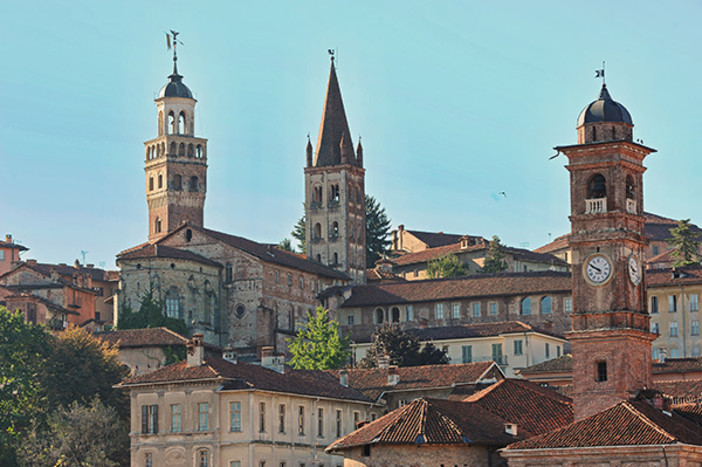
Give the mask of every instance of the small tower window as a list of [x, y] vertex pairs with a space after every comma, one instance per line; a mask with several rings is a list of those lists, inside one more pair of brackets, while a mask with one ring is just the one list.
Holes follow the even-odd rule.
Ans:
[[160, 233], [162, 230], [162, 222], [160, 217], [157, 217], [155, 221], [154, 228], [154, 232], [156, 233]]
[[320, 262], [322, 261], [321, 254], [317, 254], [317, 257], [316, 258], [318, 263], [322, 263]]
[[177, 146], [175, 142], [171, 142], [169, 146], [169, 154], [172, 155], [176, 155], [177, 151]]
[[167, 133], [170, 134], [174, 134], [176, 131], [176, 122], [175, 115], [173, 111], [171, 111], [168, 115], [168, 126]]
[[163, 188], [163, 176], [162, 174], [158, 174], [158, 187], [159, 189]]
[[196, 148], [196, 157], [198, 158], [202, 158], [203, 156], [203, 149], [201, 145], [197, 145]]
[[315, 239], [320, 239], [322, 236], [322, 232], [321, 225], [320, 223], [316, 223], [314, 229], [314, 235]]
[[337, 184], [333, 184], [331, 185], [330, 194], [330, 202], [334, 203], [338, 203], [340, 199], [340, 192], [339, 185]]
[[155, 178], [151, 177], [149, 179], [149, 191], [153, 191], [154, 189], [154, 179]]
[[190, 182], [190, 191], [193, 192], [197, 192], [198, 190], [198, 177], [196, 176], [192, 176]]
[[336, 253], [333, 253], [333, 265], [337, 265], [338, 263], [338, 253], [334, 252]]
[[313, 188], [312, 201], [313, 203], [318, 204], [322, 203], [322, 187], [320, 186], [314, 186]]
[[181, 112], [179, 115], [177, 132], [179, 133], [177, 134], [185, 134], [186, 132], [186, 121], [185, 112]]
[[632, 179], [631, 175], [627, 175], [626, 180], [626, 198], [629, 199], [635, 199], [635, 190], [633, 178]]
[[339, 233], [339, 225], [337, 221], [333, 222], [332, 229], [331, 238], [337, 238]]
[[189, 157], [193, 157], [194, 155], [194, 148], [193, 144], [189, 144], [187, 150], [187, 156]]
[[588, 184], [588, 199], [597, 199], [606, 198], [606, 181], [604, 176], [600, 174], [595, 174], [590, 180]]
[[381, 308], [377, 308], [375, 311], [375, 320], [376, 324], [382, 324], [384, 320], [384, 310]]
[[185, 145], [184, 143], [180, 143], [179, 145], [178, 154], [180, 156], [185, 156]]
[[225, 282], [227, 283], [231, 283], [233, 279], [233, 268], [232, 263], [228, 262], [227, 264], [226, 262], [225, 275]]
[[596, 377], [596, 381], [599, 382], [603, 382], [607, 381], [607, 365], [606, 361], [598, 361], [596, 365], [596, 370], [597, 372]]
[[182, 176], [178, 174], [176, 174], [175, 176], [174, 174], [173, 185], [173, 189], [177, 191], [181, 191], [182, 189]]

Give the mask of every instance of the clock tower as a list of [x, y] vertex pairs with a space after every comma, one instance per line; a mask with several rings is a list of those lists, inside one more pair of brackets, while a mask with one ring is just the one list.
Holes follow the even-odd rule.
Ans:
[[650, 386], [652, 369], [651, 342], [658, 336], [651, 333], [647, 309], [644, 261], [644, 249], [647, 243], [644, 233], [643, 188], [644, 158], [655, 150], [632, 140], [633, 121], [626, 107], [613, 101], [604, 83], [598, 98], [580, 113], [577, 126], [578, 144], [554, 148], [568, 156], [571, 193], [571, 224], [570, 247], [572, 252], [573, 302], [572, 330], [567, 336], [571, 343], [573, 359], [573, 395], [576, 420], [587, 417], [634, 395], [637, 390]]

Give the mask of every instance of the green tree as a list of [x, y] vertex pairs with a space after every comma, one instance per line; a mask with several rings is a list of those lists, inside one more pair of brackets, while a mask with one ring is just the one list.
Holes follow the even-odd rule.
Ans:
[[480, 272], [485, 273], [497, 273], [506, 270], [508, 266], [505, 259], [504, 246], [502, 245], [498, 236], [494, 235], [492, 239], [489, 243], [489, 247], [488, 254], [485, 260], [485, 262]]
[[390, 363], [401, 367], [440, 364], [448, 364], [447, 352], [436, 347], [431, 342], [426, 344], [422, 347], [418, 338], [402, 330], [398, 325], [386, 322], [374, 332], [371, 346], [364, 357], [357, 365], [362, 368], [372, 368], [378, 366], [378, 359], [383, 355], [388, 355]]
[[67, 407], [61, 407], [50, 416], [45, 426], [35, 425], [23, 438], [18, 451], [18, 457], [23, 465], [37, 467], [72, 466], [102, 466], [109, 467], [128, 464], [129, 447], [128, 424], [126, 420], [119, 417], [117, 411], [112, 407], [103, 405], [99, 398], [95, 397], [87, 404], [79, 404], [76, 400]]
[[384, 207], [372, 196], [366, 194], [365, 199], [366, 227], [365, 231], [366, 237], [366, 263], [367, 267], [373, 267], [378, 260], [382, 258], [387, 251], [391, 243], [388, 239], [391, 225], [391, 221], [388, 217]]
[[279, 243], [278, 248], [282, 250], [292, 252], [294, 251], [291, 240], [289, 238], [285, 238]]
[[350, 359], [350, 351], [349, 336], [341, 337], [338, 329], [339, 325], [337, 321], [330, 318], [329, 311], [321, 307], [317, 307], [315, 316], [307, 312], [308, 322], [302, 326], [294, 338], [286, 339], [289, 344], [288, 348], [292, 356], [290, 363], [295, 369], [337, 369], [343, 367]]
[[673, 249], [671, 256], [675, 258], [674, 267], [681, 267], [699, 264], [700, 258], [698, 250], [700, 242], [698, 241], [699, 235], [693, 231], [690, 223], [690, 219], [685, 219], [679, 221], [675, 228], [669, 229], [673, 237], [667, 242]]
[[431, 278], [436, 278], [459, 277], [468, 275], [468, 272], [455, 254], [451, 253], [429, 262], [427, 269], [427, 275]]
[[154, 295], [153, 289], [149, 288], [140, 298], [139, 310], [134, 312], [129, 305], [123, 304], [120, 311], [118, 321], [118, 329], [139, 329], [159, 327], [165, 327], [182, 335], [187, 335], [187, 326], [183, 320], [166, 316], [164, 312], [165, 308], [165, 300], [158, 298]]
[[0, 465], [7, 466], [16, 465], [15, 454], [15, 446], [25, 429], [31, 424], [31, 420], [41, 414], [46, 405], [38, 378], [43, 367], [48, 350], [47, 340], [49, 336], [42, 327], [25, 323], [23, 315], [19, 312], [12, 312], [0, 305]]
[[298, 221], [295, 225], [290, 235], [296, 240], [297, 240], [298, 244], [297, 248], [299, 252], [305, 254], [306, 252], [306, 215], [304, 214]]

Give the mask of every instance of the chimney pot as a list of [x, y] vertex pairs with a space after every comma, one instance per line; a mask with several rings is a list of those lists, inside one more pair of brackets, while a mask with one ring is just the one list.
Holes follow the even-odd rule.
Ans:
[[392, 365], [388, 367], [388, 385], [397, 385], [400, 381], [400, 377], [398, 373], [398, 368], [396, 365]]
[[511, 423], [506, 423], [505, 426], [505, 433], [506, 433], [512, 436], [517, 436], [518, 429], [517, 424]]
[[223, 359], [232, 363], [237, 363], [237, 355], [233, 348], [229, 346], [228, 346], [223, 349], [222, 356]]
[[190, 340], [186, 343], [187, 355], [187, 366], [200, 366], [204, 364], [204, 335], [200, 333], [195, 333]]
[[12, 243], [12, 235], [10, 234], [6, 234], [6, 242], [8, 243]]

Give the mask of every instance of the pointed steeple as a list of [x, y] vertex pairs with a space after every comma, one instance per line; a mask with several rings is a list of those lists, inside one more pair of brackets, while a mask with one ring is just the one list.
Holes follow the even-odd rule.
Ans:
[[609, 93], [605, 84], [603, 84], [600, 92], [598, 100], [612, 100], [612, 99]]
[[359, 135], [359, 139], [358, 144], [356, 150], [356, 154], [357, 164], [359, 167], [363, 167], [363, 148], [361, 142], [361, 138]]
[[[334, 64], [333, 57], [332, 58], [330, 73], [322, 118], [314, 161], [314, 166], [327, 166], [338, 165], [342, 163], [341, 150], [342, 136], [350, 134]], [[355, 159], [352, 146], [349, 141], [350, 153], [347, 163], [354, 163]]]
[[306, 148], [307, 163], [307, 167], [311, 167], [312, 166], [313, 156], [313, 148], [310, 140], [309, 133], [308, 136], [308, 142]]

